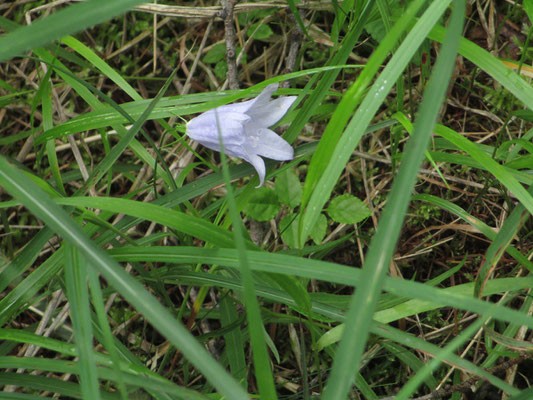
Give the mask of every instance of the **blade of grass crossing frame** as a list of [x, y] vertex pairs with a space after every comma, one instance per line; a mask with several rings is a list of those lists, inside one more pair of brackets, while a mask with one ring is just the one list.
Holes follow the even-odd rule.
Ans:
[[96, 318], [104, 339], [103, 343], [106, 350], [107, 350], [114, 365], [113, 368], [116, 372], [117, 376], [117, 384], [122, 400], [128, 400], [128, 395], [122, 372], [119, 367], [120, 363], [119, 355], [113, 342], [113, 334], [110, 328], [106, 310], [105, 309], [104, 300], [98, 277], [98, 273], [92, 269], [88, 269], [87, 273], [92, 303], [96, 314]]
[[481, 328], [487, 319], [488, 318], [480, 318], [469, 326], [437, 353], [433, 359], [419, 370], [408, 381], [395, 396], [395, 400], [407, 400], [417, 389], [426, 378], [431, 376], [431, 374], [450, 354], [454, 354], [460, 346], [462, 346], [466, 341], [471, 340], [472, 336]]
[[[88, 398], [80, 396], [81, 390], [79, 383], [65, 382], [59, 379], [36, 375], [4, 372], [0, 374], [0, 386], [11, 384], [22, 387], [31, 388], [32, 392], [41, 391], [45, 391], [53, 393], [57, 393], [61, 395], [60, 398], [80, 399], [78, 398], [88, 399]], [[32, 399], [38, 400], [38, 398], [24, 396], [24, 394], [12, 393], [17, 395], [9, 398], [6, 394], [2, 393], [2, 400], [9, 399], [25, 400]], [[107, 392], [100, 392], [100, 397], [104, 400], [118, 400], [119, 398], [115, 394]]]
[[[321, 105], [323, 99], [339, 74], [339, 70], [332, 70], [320, 75], [314, 75], [304, 89], [304, 94], [311, 93], [308, 99], [307, 99], [287, 130], [284, 135], [284, 139], [291, 143], [295, 140], [317, 107]], [[374, 0], [367, 0], [359, 16], [357, 22], [345, 37], [340, 47], [329, 64], [332, 66], [345, 64], [361, 33], [374, 4]], [[319, 81], [315, 89], [311, 89], [317, 81]]]
[[85, 58], [95, 67], [115, 83], [134, 100], [143, 100], [142, 96], [136, 92], [136, 91], [123, 77], [103, 60], [91, 49], [78, 40], [70, 36], [62, 38], [61, 42], [68, 46]]
[[[435, 356], [439, 354], [442, 349], [438, 346], [430, 342], [391, 326], [378, 323], [374, 323], [371, 332], [384, 338], [391, 340], [413, 349]], [[445, 354], [445, 358], [448, 363], [457, 366], [461, 369], [469, 372], [483, 378], [498, 388], [507, 391], [513, 391], [513, 387], [504, 381], [492, 375], [473, 363], [451, 352], [452, 353]]]
[[337, 350], [330, 376], [324, 391], [323, 398], [330, 400], [344, 400], [348, 394], [363, 353], [371, 326], [373, 315], [391, 257], [397, 242], [416, 178], [437, 119], [438, 114], [447, 89], [455, 61], [463, 26], [466, 5], [464, 0], [455, 0], [448, 32], [423, 97], [413, 135], [408, 142], [403, 160], [375, 234], [371, 241], [362, 272], [362, 284], [352, 297], [346, 317], [346, 328]]
[[[490, 315], [495, 318], [517, 324], [523, 324], [533, 329], [533, 320], [526, 314], [472, 297], [474, 285], [472, 283], [453, 286], [445, 289], [434, 288], [425, 284], [385, 276], [383, 288], [394, 295], [411, 299], [395, 306], [390, 312], [386, 309], [376, 312], [374, 316], [379, 316], [381, 321], [391, 322], [399, 317], [406, 317], [416, 312], [423, 312], [447, 306], [467, 310], [473, 313]], [[256, 271], [290, 275], [359, 287], [363, 284], [360, 270], [333, 263], [309, 259], [304, 264], [299, 257], [255, 251], [246, 251], [251, 269]], [[146, 261], [170, 263], [197, 263], [222, 265], [234, 268], [240, 267], [236, 249], [185, 247], [174, 248], [155, 246], [148, 247], [127, 247], [111, 249], [107, 252], [119, 262], [142, 262]], [[511, 288], [518, 291], [533, 286], [533, 277], [496, 279], [489, 281], [486, 288], [488, 294], [503, 293]], [[343, 313], [340, 318], [344, 319]]]
[[[529, 214], [522, 204], [518, 204], [513, 210], [511, 214], [506, 218], [503, 225], [485, 253], [483, 260], [476, 277], [475, 284], [474, 296], [481, 298], [483, 295], [483, 290], [492, 273], [503, 255], [509, 246], [518, 231], [527, 220], [529, 218]], [[528, 191], [533, 195], [533, 185]]]
[[[498, 343], [487, 356], [480, 366], [483, 368], [489, 368], [493, 366], [499, 359], [502, 353], [507, 351], [508, 347], [502, 343]], [[531, 312], [531, 307], [533, 303], [533, 298], [530, 291], [529, 295], [525, 297], [524, 301], [519, 310], [521, 312], [529, 316]], [[503, 336], [508, 337], [514, 337], [521, 327], [520, 325], [513, 324], [509, 324], [502, 333]]]
[[[524, 79], [518, 74], [484, 49], [470, 41], [462, 37], [460, 44], [459, 53], [470, 61], [475, 64], [481, 69], [490, 75], [530, 109], [533, 110], [533, 87]], [[446, 31], [442, 26], [435, 26], [429, 35], [430, 39], [442, 42]]]
[[[142, 96], [138, 94], [135, 90], [123, 77], [93, 51], [75, 38], [69, 36], [62, 39], [62, 42], [70, 47], [86, 59], [97, 68], [105, 75], [114, 82], [134, 100], [139, 101], [143, 100]], [[145, 131], [141, 129], [142, 134], [149, 142], [156, 154], [166, 174], [167, 175], [163, 177], [168, 186], [170, 182], [170, 188], [175, 189], [177, 188], [170, 172], [165, 162], [158, 149], [153, 142], [150, 137]], [[136, 123], [122, 108], [115, 104], [107, 96], [102, 98], [108, 101], [112, 107], [128, 118], [132, 123]], [[173, 130], [164, 119], [157, 120], [168, 131]], [[99, 164], [96, 169], [103, 169], [104, 173], [111, 166]], [[167, 82], [172, 80], [174, 73], [172, 72]], [[163, 89], [163, 95], [168, 86]], [[155, 172], [158, 166], [153, 167]], [[97, 178], [102, 177], [101, 173]]]
[[[397, 342], [383, 341], [382, 346], [390, 353], [399, 360], [407, 367], [411, 369], [412, 371], [417, 372], [425, 366], [424, 361], [420, 360], [419, 356], [396, 343]], [[424, 380], [426, 385], [429, 390], [433, 390], [438, 384], [435, 378], [430, 373]]]
[[[465, 212], [457, 206], [450, 203], [445, 200], [428, 195], [418, 195], [417, 198], [435, 203], [446, 208], [477, 228], [491, 240], [491, 244], [485, 254], [484, 261], [476, 279], [475, 297], [480, 297], [483, 285], [492, 270], [505, 251], [511, 255], [526, 268], [532, 271], [533, 265], [525, 256], [513, 247], [509, 246], [514, 235], [529, 214], [521, 201], [514, 209], [512, 213], [507, 219], [497, 235], [487, 226], [480, 221]], [[439, 134], [468, 154], [493, 175], [516, 196], [528, 201], [528, 196], [533, 200], [533, 186], [526, 192], [520, 184], [505, 167], [501, 165], [479, 148], [477, 144], [471, 142], [455, 131], [441, 125], [437, 125], [435, 132]], [[403, 113], [396, 113], [392, 115], [411, 133], [413, 129], [411, 123]], [[522, 193], [517, 196], [516, 192]]]
[[[428, 202], [437, 206], [459, 217], [483, 234], [494, 243], [498, 235], [496, 233], [493, 229], [458, 206], [451, 202], [435, 196], [424, 194], [419, 194], [414, 196], [413, 195], [413, 200], [419, 200]], [[505, 251], [519, 262], [527, 269], [531, 272], [533, 272], [533, 263], [523, 254], [514, 247], [509, 245], [505, 249]]]
[[115, 16], [119, 15], [131, 8], [144, 2], [143, 0], [123, 0], [119, 1], [97, 0], [92, 0], [88, 2], [77, 3], [28, 25], [7, 34], [0, 38], [0, 62], [8, 60], [13, 57], [19, 55], [28, 50], [37, 48], [69, 34], [75, 33], [92, 26], [110, 19]]
[[[60, 198], [56, 200], [57, 204], [96, 208], [117, 213], [121, 213], [142, 218], [145, 220], [153, 221], [213, 244], [222, 247], [232, 247], [234, 244], [233, 236], [230, 232], [203, 219], [178, 211], [154, 204], [119, 198], [109, 197], [71, 197], [69, 198]], [[251, 241], [245, 241], [248, 248], [257, 248]]]
[[533, 388], [528, 388], [530, 389], [527, 389], [509, 399], [510, 400], [529, 400], [533, 398]]
[[[51, 86], [50, 79], [53, 69], [49, 68], [43, 76], [37, 92], [32, 103], [32, 127], [33, 125], [33, 115], [37, 106], [39, 101], [42, 103], [42, 127], [45, 131], [53, 127], [53, 109], [51, 95]], [[63, 195], [65, 195], [65, 190], [63, 186], [62, 178], [59, 169], [57, 156], [55, 148], [55, 144], [53, 140], [46, 141], [46, 152], [51, 172], [59, 192]]]
[[242, 222], [236, 203], [230, 179], [229, 169], [223, 143], [222, 135], [219, 127], [221, 126], [217, 109], [215, 109], [215, 116], [220, 148], [222, 170], [227, 190], [227, 199], [231, 218], [233, 222], [233, 229], [235, 246], [238, 252], [238, 256], [240, 268], [247, 319], [253, 358], [255, 375], [259, 389], [261, 399], [270, 400], [277, 399], [276, 391], [272, 373], [270, 360], [265, 339], [266, 332], [265, 332], [258, 300], [246, 250], [246, 244], [243, 236], [244, 230]]
[[4, 292], [11, 282], [24, 273], [32, 264], [36, 260], [43, 248], [53, 235], [52, 231], [46, 227], [45, 227], [38, 232], [15, 257], [10, 261], [8, 265], [3, 268], [0, 273], [0, 292]]
[[83, 398], [99, 400], [100, 396], [99, 386], [94, 355], [92, 345], [93, 341], [92, 326], [92, 321], [89, 303], [89, 296], [87, 288], [87, 263], [83, 256], [81, 256], [76, 248], [69, 244], [65, 244], [65, 262], [64, 269], [67, 292], [67, 296], [70, 304], [70, 313], [73, 323], [74, 340], [78, 351], [80, 367], [80, 379]]
[[[56, 255], [63, 253], [61, 248], [55, 254], [43, 263], [20, 282], [15, 288], [8, 291], [6, 296], [0, 300], [0, 326], [2, 326], [19, 314], [24, 311], [24, 305], [44, 286], [55, 276], [60, 272], [62, 266], [57, 261]], [[16, 272], [10, 268], [8, 278], [14, 279]], [[10, 266], [16, 267], [18, 263], [12, 263]], [[32, 265], [27, 265], [27, 268]]]
[[[122, 136], [119, 141], [104, 158], [97, 167], [95, 179], [99, 181], [103, 176], [116, 161], [128, 146], [137, 133], [140, 131], [146, 120], [156, 105], [168, 88], [173, 78], [179, 67], [177, 67], [172, 72], [161, 89], [160, 89], [155, 98], [151, 101], [142, 114], [139, 119], [136, 120], [131, 128], [127, 131], [126, 135]], [[177, 188], [173, 179], [168, 179], [174, 189]], [[151, 167], [155, 167], [153, 163]]]
[[[43, 127], [45, 131], [53, 127], [53, 119], [52, 115], [53, 109], [52, 107], [50, 82], [48, 78], [51, 73], [50, 69], [45, 76], [46, 80], [42, 82], [43, 87], [42, 96], [42, 111]], [[58, 190], [62, 195], [66, 194], [63, 184], [58, 162], [54, 140], [53, 139], [46, 142], [46, 153], [51, 171]]]
[[345, 126], [357, 105], [360, 103], [365, 91], [374, 78], [377, 72], [386, 58], [394, 48], [402, 34], [412, 23], [417, 12], [424, 3], [425, 5], [425, 0], [417, 0], [410, 5], [407, 11], [376, 49], [368, 61], [363, 70], [355, 82], [346, 92], [337, 106], [321, 138], [317, 149], [310, 162], [302, 195], [301, 203], [303, 208], [306, 206], [324, 170], [324, 166], [331, 162], [335, 162], [335, 147], [339, 140]]
[[248, 395], [242, 388], [209, 354], [197, 341], [187, 329], [180, 323], [135, 279], [123, 270], [119, 265], [100, 249], [86, 236], [81, 228], [69, 218], [68, 214], [51, 200], [49, 196], [17, 169], [9, 164], [4, 157], [0, 156], [0, 183], [8, 193], [18, 198], [22, 203], [48, 226], [79, 250], [85, 257], [122, 296], [130, 303], [164, 336], [189, 359], [215, 388], [222, 394], [228, 398], [240, 400], [248, 400]]
[[[389, 6], [386, 0], [376, 0], [377, 7], [379, 11], [383, 24], [387, 33], [392, 29], [391, 18], [391, 14]], [[406, 14], [402, 14], [402, 19], [404, 19]]]
[[[60, 77], [68, 83], [85, 102], [96, 110], [102, 110], [105, 106], [97, 99], [96, 94], [100, 97], [120, 114], [126, 118], [129, 122], [134, 123], [134, 119], [128, 114], [117, 104], [113, 100], [93, 86], [82, 80], [72, 73], [56, 58], [44, 49], [36, 49], [34, 52], [47, 64], [54, 69]], [[155, 163], [154, 159], [144, 147], [135, 138], [130, 141], [129, 146], [142, 161], [151, 166]], [[111, 126], [117, 133], [120, 138], [124, 137], [128, 131], [125, 127], [119, 124], [111, 124]], [[161, 177], [169, 187], [172, 187], [173, 180], [168, 178], [167, 173]], [[35, 140], [38, 142], [43, 135], [41, 135]]]
[[511, 173], [505, 167], [501, 165], [480, 149], [478, 145], [472, 142], [458, 133], [447, 127], [440, 125], [436, 125], [435, 133], [443, 137], [447, 140], [454, 144], [467, 153], [487, 169], [503, 185], [512, 193], [531, 214], [533, 214], [533, 198]]
[[[125, 378], [134, 393], [135, 388], [139, 388], [153, 395], [149, 399], [160, 400], [172, 400], [176, 399], [197, 400], [208, 400], [209, 398], [193, 391], [173, 384], [166, 381], [144, 376], [142, 372], [133, 374], [125, 374]], [[59, 373], [79, 375], [79, 364], [71, 361], [45, 358], [21, 357], [0, 357], [0, 369], [11, 368], [20, 368]], [[116, 381], [117, 371], [104, 367], [97, 367], [97, 371], [100, 378], [109, 381]], [[102, 398], [107, 399], [120, 399], [116, 393], [102, 392]], [[12, 397], [21, 400], [25, 400], [34, 399], [33, 397], [22, 396]], [[147, 398], [143, 393], [138, 396], [133, 395], [130, 399]], [[31, 381], [26, 382], [27, 388], [34, 389], [31, 385]], [[79, 389], [77, 394], [73, 398], [81, 398]], [[2, 400], [9, 398], [2, 392]], [[36, 400], [41, 400], [45, 397], [35, 397]]]
[[306, 37], [307, 39], [311, 40], [308, 33], [303, 21], [299, 13], [299, 11], [295, 4], [294, 0], [287, 0], [288, 5], [291, 12], [293, 16], [300, 28], [302, 32]]
[[433, 2], [419, 19], [395, 53], [373, 85], [364, 99], [339, 140], [329, 163], [322, 165], [323, 170], [314, 190], [310, 194], [309, 200], [301, 218], [300, 233], [300, 243], [304, 243], [314, 227], [323, 207], [331, 195], [332, 190], [374, 115], [382, 105], [385, 98], [427, 35], [447, 8], [451, 0], [444, 0], [437, 2]]
[[[235, 326], [231, 331], [224, 334], [224, 340], [226, 345], [225, 349], [231, 373], [234, 378], [246, 387], [247, 381], [246, 377], [247, 367], [245, 353], [245, 342], [239, 326]], [[229, 326], [238, 319], [238, 314], [234, 303], [228, 296], [224, 296], [220, 301], [220, 321], [223, 328]]]

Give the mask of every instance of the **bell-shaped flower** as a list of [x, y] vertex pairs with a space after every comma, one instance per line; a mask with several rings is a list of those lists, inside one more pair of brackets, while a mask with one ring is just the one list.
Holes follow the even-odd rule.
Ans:
[[256, 98], [245, 102], [221, 106], [205, 112], [191, 120], [187, 123], [186, 134], [192, 139], [213, 150], [220, 151], [219, 138], [219, 131], [222, 138], [225, 153], [230, 156], [241, 158], [253, 165], [257, 172], [260, 182], [258, 187], [263, 185], [266, 171], [265, 164], [261, 157], [282, 161], [293, 159], [293, 149], [288, 143], [269, 128], [282, 118], [295, 100], [295, 96], [280, 97], [270, 102], [271, 94], [278, 89], [278, 84], [271, 84], [266, 87]]

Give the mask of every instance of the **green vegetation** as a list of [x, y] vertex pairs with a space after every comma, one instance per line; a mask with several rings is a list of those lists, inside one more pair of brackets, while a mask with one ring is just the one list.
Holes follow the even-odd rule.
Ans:
[[[164, 2], [91, 0], [69, 4], [39, 1], [0, 3], [0, 347], [1, 399], [87, 399], [340, 399], [495, 398], [522, 400], [532, 398], [533, 276], [531, 221], [533, 210], [533, 67], [533, 1], [408, 0], [245, 2]], [[255, 166], [199, 145], [185, 134], [187, 122], [209, 109], [253, 99], [272, 82], [281, 84], [273, 97], [296, 96], [286, 115], [272, 128], [294, 147], [294, 159], [283, 162], [266, 160], [265, 185], [259, 188]]]

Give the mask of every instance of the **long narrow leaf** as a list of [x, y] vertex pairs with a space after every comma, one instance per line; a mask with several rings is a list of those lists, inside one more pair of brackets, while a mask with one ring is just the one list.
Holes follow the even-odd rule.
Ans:
[[78, 3], [22, 28], [20, 28], [0, 38], [0, 62], [5, 61], [24, 52], [24, 51], [42, 46], [69, 34], [75, 33], [92, 26], [105, 21], [126, 11], [131, 8], [144, 2], [143, 0], [122, 0], [118, 1], [98, 0], [92, 0], [89, 2], [84, 2]]
[[444, 0], [437, 2], [433, 2], [409, 33], [389, 62], [387, 66], [376, 80], [355, 114], [335, 147], [334, 156], [328, 164], [323, 166], [323, 171], [310, 197], [306, 208], [301, 219], [300, 242], [304, 242], [315, 225], [320, 214], [342, 172], [375, 113], [382, 104], [385, 98], [412, 57], [431, 29], [435, 25], [442, 14], [446, 9], [451, 0]]
[[434, 128], [439, 110], [447, 88], [449, 78], [452, 73], [462, 29], [466, 4], [464, 0], [455, 0], [449, 29], [423, 98], [414, 132], [408, 143], [397, 178], [394, 183], [376, 232], [372, 239], [362, 272], [362, 284], [353, 296], [348, 313], [345, 331], [341, 340], [323, 396], [328, 399], [339, 400], [346, 398], [363, 353], [373, 314], [386, 272], [400, 233], [402, 224], [419, 168], [424, 158], [425, 151]]

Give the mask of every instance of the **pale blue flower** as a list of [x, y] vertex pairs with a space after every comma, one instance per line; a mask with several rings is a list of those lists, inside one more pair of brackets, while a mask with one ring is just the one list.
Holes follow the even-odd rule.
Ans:
[[[285, 114], [296, 99], [295, 96], [280, 97], [270, 102], [271, 95], [279, 88], [277, 83], [268, 86], [254, 99], [245, 102], [221, 106], [205, 112], [187, 123], [186, 134], [192, 139], [213, 150], [220, 151], [218, 132], [220, 129], [225, 153], [230, 156], [241, 158], [253, 165], [257, 172], [260, 183], [258, 187], [263, 185], [266, 171], [264, 162], [261, 156], [280, 161], [293, 160], [293, 148], [283, 139], [274, 132], [268, 128], [278, 122]], [[220, 123], [217, 130], [217, 119]]]

